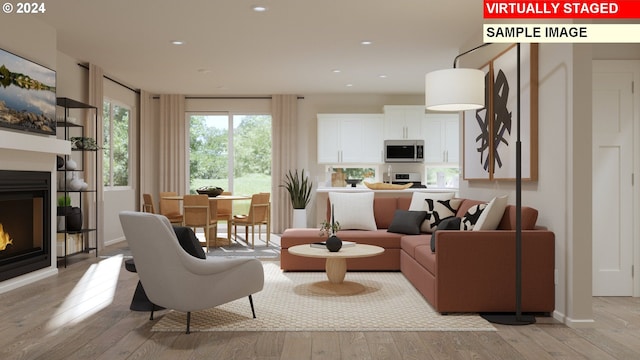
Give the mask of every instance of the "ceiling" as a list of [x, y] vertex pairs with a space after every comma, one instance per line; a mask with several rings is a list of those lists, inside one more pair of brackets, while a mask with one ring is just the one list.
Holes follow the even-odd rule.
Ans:
[[[482, 27], [482, 1], [470, 0], [194, 0], [187, 1], [169, 0], [61, 0], [47, 3], [46, 13], [39, 17], [57, 30], [58, 50], [83, 63], [93, 63], [103, 68], [106, 75], [132, 87], [156, 93], [176, 93], [188, 95], [245, 95], [346, 93], [424, 94], [424, 74], [432, 70], [450, 67], [462, 44], [479, 37]], [[252, 10], [253, 5], [267, 6], [267, 12], [257, 12]], [[184, 45], [172, 45], [173, 40], [185, 41]], [[362, 40], [372, 41], [371, 45], [361, 45]]]

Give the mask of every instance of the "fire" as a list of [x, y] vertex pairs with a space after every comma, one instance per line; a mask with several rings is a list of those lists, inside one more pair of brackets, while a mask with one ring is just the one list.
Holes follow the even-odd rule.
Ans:
[[10, 238], [8, 233], [4, 232], [3, 226], [0, 222], [0, 251], [2, 251], [6, 249], [7, 245], [12, 244], [13, 244], [13, 240], [11, 239]]

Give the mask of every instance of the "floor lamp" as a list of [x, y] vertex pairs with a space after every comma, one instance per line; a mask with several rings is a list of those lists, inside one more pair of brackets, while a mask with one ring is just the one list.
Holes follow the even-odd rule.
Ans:
[[[480, 70], [457, 68], [457, 59], [492, 43], [485, 43], [456, 56], [454, 60], [452, 69], [439, 70], [426, 74], [425, 81], [425, 105], [427, 109], [438, 111], [462, 111], [480, 109], [485, 107], [485, 87], [484, 72]], [[517, 42], [517, 73], [516, 96], [517, 100], [516, 111], [517, 130], [516, 141], [516, 202], [515, 259], [516, 264], [515, 275], [515, 310], [515, 314], [483, 314], [482, 317], [493, 323], [509, 325], [525, 325], [535, 323], [535, 317], [528, 315], [523, 315], [521, 309], [522, 275], [522, 206], [521, 202], [522, 184], [522, 174], [521, 135], [520, 129], [521, 65], [520, 57], [521, 53], [521, 44]]]

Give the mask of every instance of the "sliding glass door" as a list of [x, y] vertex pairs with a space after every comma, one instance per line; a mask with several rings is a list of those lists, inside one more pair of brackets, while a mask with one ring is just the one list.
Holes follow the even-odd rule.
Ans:
[[[260, 192], [271, 192], [271, 116], [260, 114], [256, 115], [220, 113], [190, 113], [188, 117], [190, 151], [189, 155], [190, 193], [195, 193], [197, 188], [204, 186], [217, 186], [235, 194], [248, 195]], [[245, 207], [240, 203], [234, 201], [234, 213], [242, 213]]]

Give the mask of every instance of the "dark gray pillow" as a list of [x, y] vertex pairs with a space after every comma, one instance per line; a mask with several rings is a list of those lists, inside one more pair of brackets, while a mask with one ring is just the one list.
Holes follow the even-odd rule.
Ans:
[[390, 232], [405, 234], [410, 235], [416, 235], [420, 234], [420, 227], [426, 216], [428, 212], [424, 211], [395, 210], [394, 217], [387, 231]]
[[177, 226], [173, 226], [175, 232], [179, 242], [181, 246], [186, 252], [195, 257], [202, 259], [206, 259], [206, 255], [192, 229], [188, 227]]
[[430, 245], [431, 247], [431, 251], [434, 252], [436, 251], [435, 246], [435, 242], [436, 232], [439, 230], [460, 230], [461, 222], [462, 219], [459, 217], [451, 217], [441, 220], [437, 226], [436, 230], [432, 233]]

